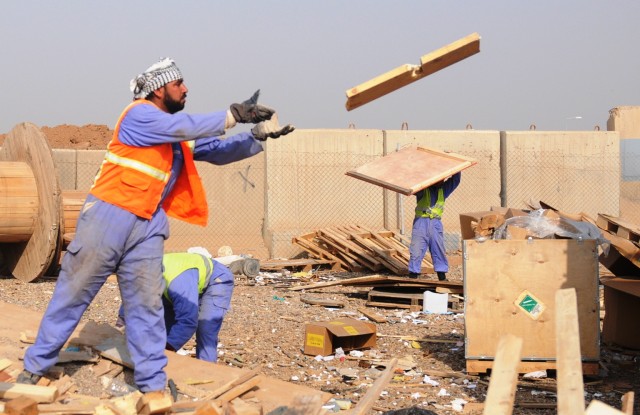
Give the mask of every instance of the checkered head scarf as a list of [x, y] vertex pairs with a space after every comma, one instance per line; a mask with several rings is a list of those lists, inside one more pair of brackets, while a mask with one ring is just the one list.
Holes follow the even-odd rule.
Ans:
[[170, 82], [181, 79], [183, 78], [181, 72], [174, 62], [171, 58], [160, 58], [160, 60], [146, 69], [147, 70], [130, 81], [130, 89], [134, 95], [134, 99], [144, 98], [152, 92]]

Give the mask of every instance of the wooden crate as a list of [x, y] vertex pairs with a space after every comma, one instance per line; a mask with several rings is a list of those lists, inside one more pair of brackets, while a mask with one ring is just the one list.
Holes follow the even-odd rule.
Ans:
[[572, 287], [576, 289], [578, 306], [581, 352], [585, 374], [597, 374], [600, 346], [598, 257], [595, 240], [584, 240], [539, 239], [535, 240], [489, 240], [482, 242], [471, 240], [463, 240], [463, 261], [465, 304], [465, 353], [468, 373], [484, 372], [491, 368], [499, 338], [504, 334], [512, 334], [523, 338], [521, 373], [542, 369], [555, 369], [556, 348], [555, 337], [555, 294], [558, 289]]

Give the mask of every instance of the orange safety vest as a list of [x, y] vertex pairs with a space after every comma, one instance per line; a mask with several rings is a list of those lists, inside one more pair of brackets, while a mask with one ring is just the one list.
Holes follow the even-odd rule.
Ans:
[[[123, 144], [118, 138], [121, 123], [130, 109], [137, 105], [144, 104], [155, 105], [149, 101], [140, 99], [131, 103], [120, 116], [115, 129], [113, 137], [108, 146], [107, 152], [90, 191], [95, 197], [117, 206], [145, 219], [150, 219], [156, 210], [170, 176], [173, 157], [172, 143], [168, 143], [145, 147], [136, 147]], [[184, 158], [184, 165], [172, 191], [168, 194], [162, 206], [168, 216], [194, 224], [206, 226], [208, 217], [208, 207], [203, 186], [195, 166], [192, 147], [193, 142], [180, 142]]]

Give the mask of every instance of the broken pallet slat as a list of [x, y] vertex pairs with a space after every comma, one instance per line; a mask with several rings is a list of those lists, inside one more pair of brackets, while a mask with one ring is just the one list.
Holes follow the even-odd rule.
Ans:
[[335, 307], [342, 308], [346, 306], [345, 302], [337, 300], [326, 299], [307, 296], [301, 296], [300, 301], [306, 304], [313, 305], [318, 305], [328, 307]]
[[357, 310], [361, 313], [366, 317], [373, 321], [377, 323], [386, 323], [387, 321], [386, 317], [372, 311], [368, 310], [363, 307], [361, 307]]
[[25, 396], [35, 400], [37, 403], [52, 403], [58, 396], [58, 389], [53, 386], [40, 386], [23, 384], [0, 382], [0, 398], [5, 399], [13, 399], [21, 396]]
[[313, 241], [314, 238], [309, 239], [294, 237], [293, 240], [294, 243], [299, 246], [308, 253], [317, 258], [322, 259], [327, 259], [332, 260], [339, 264], [345, 269], [348, 269], [348, 264], [338, 257], [332, 254], [319, 246], [315, 243]]
[[339, 245], [334, 242], [331, 238], [327, 238], [325, 235], [321, 234], [316, 238], [322, 242], [328, 247], [332, 250], [332, 254], [340, 258], [347, 264], [347, 268], [351, 271], [361, 270], [362, 266], [358, 260], [357, 256], [353, 254]]
[[321, 235], [325, 236], [331, 240], [334, 241], [337, 246], [353, 253], [357, 260], [371, 270], [376, 271], [381, 268], [381, 264], [373, 257], [363, 250], [357, 245], [348, 240], [342, 232], [338, 229], [327, 228], [318, 231]]

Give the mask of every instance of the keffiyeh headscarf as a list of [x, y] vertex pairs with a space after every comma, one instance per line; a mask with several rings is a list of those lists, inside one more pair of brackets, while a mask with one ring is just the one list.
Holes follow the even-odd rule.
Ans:
[[179, 69], [171, 58], [160, 58], [160, 60], [146, 69], [146, 71], [138, 75], [130, 81], [130, 89], [134, 95], [134, 99], [144, 98], [152, 92], [170, 82], [184, 78], [183, 77]]

